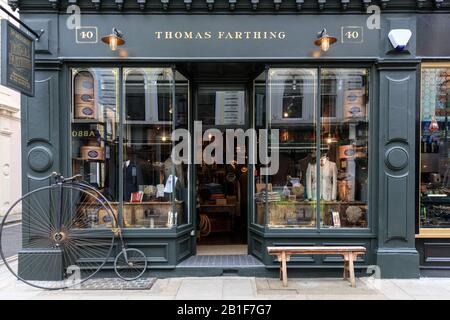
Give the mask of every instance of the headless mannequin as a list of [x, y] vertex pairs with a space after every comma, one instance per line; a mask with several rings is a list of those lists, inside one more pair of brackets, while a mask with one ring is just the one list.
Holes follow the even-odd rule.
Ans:
[[[332, 201], [336, 200], [337, 194], [337, 167], [335, 163], [330, 161], [327, 156], [323, 156], [320, 160], [320, 175], [321, 199], [328, 201]], [[316, 163], [309, 163], [306, 174], [306, 178], [307, 196], [308, 199], [316, 200], [317, 198], [316, 167]]]

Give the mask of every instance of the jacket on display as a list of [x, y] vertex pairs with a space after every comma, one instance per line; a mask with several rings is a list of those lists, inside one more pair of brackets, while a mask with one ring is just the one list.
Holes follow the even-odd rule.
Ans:
[[[321, 199], [328, 201], [336, 200], [337, 194], [337, 167], [335, 163], [328, 160], [328, 158], [322, 158], [320, 168], [320, 177]], [[316, 200], [317, 198], [316, 188], [317, 184], [316, 179], [316, 164], [311, 162], [308, 166], [306, 174], [306, 181], [307, 195], [308, 199]]]

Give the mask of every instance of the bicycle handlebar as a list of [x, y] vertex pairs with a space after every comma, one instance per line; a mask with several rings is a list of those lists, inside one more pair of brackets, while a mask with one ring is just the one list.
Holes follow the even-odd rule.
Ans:
[[63, 175], [56, 172], [53, 172], [52, 175], [55, 179], [57, 183], [63, 183], [73, 181], [82, 178], [82, 176], [81, 174], [77, 174], [73, 176], [65, 179]]

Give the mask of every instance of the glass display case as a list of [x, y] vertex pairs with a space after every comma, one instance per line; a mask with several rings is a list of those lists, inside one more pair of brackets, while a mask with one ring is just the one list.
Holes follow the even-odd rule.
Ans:
[[[368, 185], [369, 73], [367, 69], [302, 69], [271, 68], [266, 75], [267, 79], [261, 76], [255, 82], [255, 120], [256, 128], [265, 128], [278, 131], [278, 141], [269, 141], [270, 152], [278, 154], [280, 166], [276, 173], [268, 176], [261, 176], [261, 165], [255, 166], [254, 191], [255, 223], [273, 228], [368, 228]], [[267, 89], [263, 92], [263, 83], [267, 83]]]

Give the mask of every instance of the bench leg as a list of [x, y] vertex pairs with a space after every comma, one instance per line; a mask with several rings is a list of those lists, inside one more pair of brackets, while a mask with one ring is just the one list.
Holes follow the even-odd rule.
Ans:
[[346, 261], [345, 259], [344, 264], [343, 279], [346, 280], [348, 279], [349, 273], [349, 264], [347, 260]]
[[356, 287], [355, 273], [354, 270], [354, 256], [352, 255], [350, 255], [349, 264], [350, 279], [351, 285], [352, 287]]
[[288, 286], [287, 279], [287, 263], [286, 254], [284, 251], [281, 256], [281, 264], [280, 269], [281, 275], [281, 279], [284, 287], [286, 287]]

